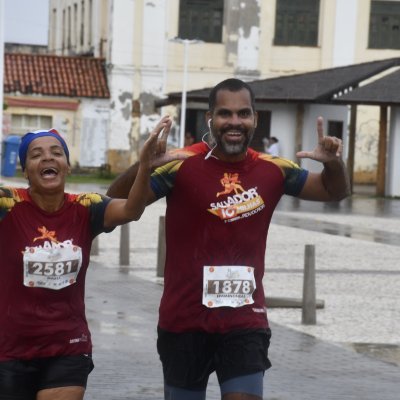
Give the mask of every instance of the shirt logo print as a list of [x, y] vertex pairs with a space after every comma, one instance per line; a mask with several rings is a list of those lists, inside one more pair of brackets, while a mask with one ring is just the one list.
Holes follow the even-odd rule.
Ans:
[[218, 197], [225, 194], [229, 194], [233, 192], [238, 195], [240, 189], [241, 193], [245, 191], [241, 185], [241, 181], [239, 179], [239, 174], [237, 173], [224, 173], [224, 175], [220, 182], [224, 189], [223, 191], [217, 193], [216, 197]]
[[55, 243], [59, 243], [59, 242], [56, 237], [56, 232], [54, 231], [50, 231], [44, 226], [37, 228], [38, 232], [42, 235], [34, 238], [33, 241], [34, 242], [38, 240], [48, 240], [51, 242]]
[[211, 203], [208, 211], [218, 217], [225, 222], [233, 222], [237, 220], [250, 217], [264, 209], [265, 207], [264, 201], [257, 191], [257, 186], [249, 189], [244, 189], [238, 173], [231, 173], [225, 172], [219, 182], [225, 190], [216, 193], [216, 197], [224, 196], [224, 198]]

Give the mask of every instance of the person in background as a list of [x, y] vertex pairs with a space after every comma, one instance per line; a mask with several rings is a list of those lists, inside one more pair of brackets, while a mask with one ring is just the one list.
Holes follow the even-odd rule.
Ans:
[[274, 138], [273, 136], [269, 138], [269, 145], [267, 149], [266, 153], [276, 157], [279, 157], [280, 155], [280, 148], [279, 141], [275, 136]]
[[190, 146], [195, 143], [195, 138], [190, 131], [186, 131], [185, 136], [184, 143], [184, 147]]
[[[288, 160], [257, 152], [248, 147], [258, 123], [254, 95], [249, 85], [239, 79], [227, 79], [214, 87], [209, 94], [209, 110], [206, 115], [211, 140], [206, 143], [199, 143], [183, 149], [188, 155], [186, 159], [169, 163], [156, 169], [146, 182], [142, 179], [143, 207], [163, 197], [167, 198], [166, 221], [166, 254], [164, 286], [159, 312], [157, 348], [163, 368], [165, 400], [205, 400], [209, 375], [216, 371], [223, 400], [263, 400], [263, 375], [271, 365], [268, 355], [271, 333], [266, 312], [263, 285], [265, 253], [268, 229], [275, 208], [283, 194], [316, 201], [338, 201], [349, 195], [349, 181], [346, 169], [341, 158], [342, 144], [338, 138], [324, 136], [322, 117], [317, 120], [317, 145], [313, 151], [302, 151], [296, 154], [300, 158], [310, 158], [324, 164], [322, 173], [311, 173]], [[137, 163], [117, 177], [106, 193], [112, 197], [125, 197], [136, 176]], [[167, 116], [161, 119], [169, 130], [171, 122]]]
[[85, 314], [85, 277], [88, 266], [92, 240], [101, 232], [110, 232], [114, 227], [139, 218], [144, 208], [135, 207], [144, 203], [144, 193], [136, 190], [149, 181], [151, 168], [148, 153], [152, 154], [151, 160], [163, 163], [170, 160], [165, 154], [167, 129], [158, 141], [158, 135], [167, 123], [158, 126], [145, 143], [141, 155], [137, 177], [126, 199], [114, 199], [95, 193], [69, 194], [64, 192], [66, 177], [70, 172], [69, 151], [66, 143], [56, 130], [29, 132], [22, 138], [19, 150], [20, 161], [24, 175], [29, 184], [28, 188], [0, 186], [0, 400], [79, 400], [83, 399], [89, 373], [93, 370], [91, 336]]

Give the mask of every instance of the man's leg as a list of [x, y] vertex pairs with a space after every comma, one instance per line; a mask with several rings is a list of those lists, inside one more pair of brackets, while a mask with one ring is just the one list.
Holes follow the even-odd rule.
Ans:
[[166, 400], [204, 400], [209, 376], [213, 370], [212, 361], [212, 357], [214, 350], [211, 339], [213, 335], [203, 332], [190, 332], [180, 333], [168, 332], [158, 327], [158, 332], [157, 349], [162, 363], [164, 379], [164, 391]]
[[221, 393], [222, 400], [262, 400], [263, 392], [263, 381], [264, 375], [262, 371], [255, 373], [251, 374], [237, 377], [230, 379], [224, 382], [220, 385]]
[[205, 400], [206, 398], [206, 390], [191, 390], [174, 387], [166, 384], [164, 384], [164, 399], [167, 400]]
[[264, 371], [268, 369], [271, 365], [268, 356], [268, 351], [271, 333], [269, 329], [248, 329], [229, 332], [221, 336], [216, 354], [216, 369], [218, 380], [220, 384], [221, 396], [222, 400], [262, 400], [263, 394], [263, 385]]

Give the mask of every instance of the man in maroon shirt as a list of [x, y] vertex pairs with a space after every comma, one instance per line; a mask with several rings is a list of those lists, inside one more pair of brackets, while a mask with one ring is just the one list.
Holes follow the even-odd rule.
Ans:
[[[160, 305], [157, 346], [164, 372], [165, 398], [173, 400], [204, 400], [209, 374], [215, 371], [219, 380], [222, 400], [261, 400], [263, 393], [263, 374], [271, 366], [268, 356], [270, 333], [265, 307], [265, 298], [262, 284], [267, 233], [273, 212], [282, 195], [287, 194], [304, 199], [324, 201], [341, 200], [349, 194], [348, 178], [341, 156], [342, 143], [338, 138], [324, 136], [322, 132], [322, 119], [318, 120], [318, 144], [313, 152], [298, 152], [298, 158], [306, 157], [322, 162], [325, 168], [319, 174], [308, 172], [289, 160], [255, 152], [248, 147], [257, 124], [253, 92], [247, 84], [237, 79], [228, 79], [217, 85], [210, 93], [207, 117], [211, 139], [210, 144], [197, 144], [184, 149], [188, 156], [185, 160], [171, 162], [155, 170], [147, 182], [142, 182], [143, 197], [148, 205], [164, 195], [167, 199], [166, 222], [166, 240], [167, 248], [165, 270], [164, 290]], [[116, 180], [106, 193], [112, 197], [125, 197], [135, 175], [135, 165]], [[163, 117], [153, 133], [166, 135], [171, 125], [170, 117]]]

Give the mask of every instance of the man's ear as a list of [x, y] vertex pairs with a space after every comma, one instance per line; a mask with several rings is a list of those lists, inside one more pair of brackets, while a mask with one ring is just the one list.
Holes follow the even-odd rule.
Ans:
[[258, 114], [256, 111], [254, 114], [254, 125], [255, 129], [257, 127], [258, 119]]

